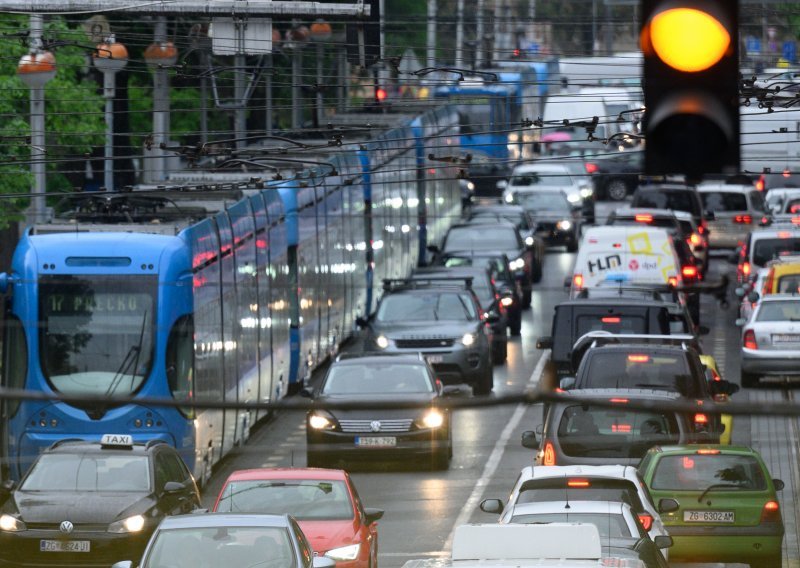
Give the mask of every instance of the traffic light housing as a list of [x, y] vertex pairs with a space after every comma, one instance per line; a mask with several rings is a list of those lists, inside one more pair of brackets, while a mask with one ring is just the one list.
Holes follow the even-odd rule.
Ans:
[[738, 57], [738, 2], [734, 0], [643, 0], [642, 12], [641, 45], [644, 56], [644, 93], [646, 111], [644, 116], [645, 148], [645, 174], [652, 175], [683, 174], [695, 179], [709, 173], [736, 174], [739, 169], [739, 80]]

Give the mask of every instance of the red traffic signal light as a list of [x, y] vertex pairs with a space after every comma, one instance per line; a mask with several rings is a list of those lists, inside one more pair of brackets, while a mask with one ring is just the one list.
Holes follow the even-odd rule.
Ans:
[[737, 173], [739, 168], [739, 81], [738, 58], [738, 2], [727, 0], [643, 0], [641, 46], [644, 54], [645, 132], [645, 172], [650, 175], [684, 174], [697, 178], [707, 173]]
[[375, 98], [377, 102], [382, 102], [386, 100], [388, 95], [386, 89], [385, 89], [381, 87], [376, 87], [375, 92]]

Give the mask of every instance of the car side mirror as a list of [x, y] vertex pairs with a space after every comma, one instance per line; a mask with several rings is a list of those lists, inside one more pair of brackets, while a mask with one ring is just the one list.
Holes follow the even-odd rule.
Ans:
[[304, 398], [313, 399], [314, 397], [314, 392], [312, 388], [304, 388], [299, 391], [299, 395]]
[[780, 491], [784, 489], [785, 485], [785, 483], [780, 479], [773, 479], [773, 484], [776, 491]]
[[569, 390], [575, 386], [576, 380], [574, 377], [564, 377], [559, 382], [559, 387], [563, 390]]
[[132, 568], [133, 565], [131, 560], [124, 560], [124, 561], [120, 561], [113, 564], [111, 568]]
[[174, 481], [169, 481], [164, 484], [163, 493], [166, 494], [171, 495], [183, 492], [186, 488], [184, 484]]
[[508, 186], [508, 181], [506, 180], [498, 180], [496, 183], [496, 188], [500, 190], [505, 190]]
[[709, 383], [709, 387], [713, 395], [717, 395], [720, 394], [729, 396], [739, 391], [739, 386], [729, 381], [725, 380], [718, 381], [712, 381]]
[[737, 318], [735, 321], [735, 325], [738, 327], [741, 327], [747, 324], [747, 319], [745, 318]]
[[549, 349], [553, 347], [553, 338], [549, 336], [543, 336], [538, 339], [536, 345], [536, 349]]
[[736, 287], [734, 290], [734, 294], [739, 298], [743, 298], [745, 295], [745, 291], [744, 287]]
[[759, 300], [760, 296], [757, 291], [752, 291], [747, 294], [747, 298], [751, 303], [755, 303]]
[[668, 535], [658, 535], [654, 537], [654, 543], [658, 549], [664, 549], [669, 548], [673, 546], [674, 542], [672, 537]]
[[438, 246], [436, 245], [431, 244], [426, 247], [426, 249], [430, 252], [435, 254], [439, 254], [441, 252]]
[[710, 210], [706, 210], [708, 211], [705, 211], [705, 218], [708, 220], [715, 220], [716, 216], [714, 211]]
[[530, 449], [538, 449], [539, 443], [535, 432], [531, 431], [526, 431], [522, 433], [521, 439], [521, 443], [523, 447]]
[[502, 514], [504, 507], [502, 501], [498, 499], [484, 499], [480, 504], [480, 508], [483, 512], [495, 514]]
[[16, 483], [13, 479], [9, 479], [4, 481], [0, 485], [0, 490], [4, 493], [9, 493], [13, 491], [16, 487]]
[[377, 521], [382, 518], [384, 514], [384, 510], [375, 508], [364, 508], [365, 518], [365, 523], [368, 525], [373, 523]]
[[335, 568], [336, 564], [335, 560], [329, 557], [325, 556], [315, 556], [313, 559], [312, 568]]
[[658, 503], [658, 512], [661, 514], [665, 513], [669, 513], [677, 511], [680, 507], [679, 502], [672, 498], [661, 498]]
[[697, 329], [697, 334], [702, 336], [707, 335], [710, 333], [710, 328], [706, 326], [700, 325]]

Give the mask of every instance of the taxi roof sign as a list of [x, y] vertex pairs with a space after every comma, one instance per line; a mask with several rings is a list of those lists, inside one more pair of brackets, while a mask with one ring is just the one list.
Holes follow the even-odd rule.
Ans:
[[101, 437], [101, 445], [105, 446], [124, 447], [132, 447], [134, 442], [132, 435], [122, 434], [106, 434]]

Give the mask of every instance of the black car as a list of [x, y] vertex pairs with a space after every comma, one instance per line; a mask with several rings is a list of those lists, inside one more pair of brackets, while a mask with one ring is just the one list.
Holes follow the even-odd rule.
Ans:
[[499, 160], [481, 152], [470, 149], [468, 156], [468, 164], [465, 166], [467, 182], [474, 184], [471, 190], [473, 197], [500, 197], [501, 192], [497, 187], [497, 182], [508, 178], [511, 172], [511, 168], [507, 160]]
[[[319, 387], [304, 390], [303, 395], [313, 399], [314, 407], [308, 412], [306, 421], [307, 463], [309, 467], [324, 467], [339, 461], [382, 459], [406, 459], [413, 456], [415, 463], [427, 463], [434, 469], [446, 469], [452, 456], [452, 439], [450, 413], [442, 403], [443, 388], [430, 366], [421, 355], [376, 355], [340, 358], [331, 364]], [[408, 402], [414, 408], [373, 409], [361, 407], [357, 409], [332, 409], [330, 404], [353, 402], [369, 403], [371, 401]]]
[[708, 232], [707, 220], [713, 219], [714, 215], [713, 211], [704, 211], [702, 201], [698, 191], [692, 186], [677, 184], [653, 184], [655, 185], [639, 186], [634, 193], [631, 204], [631, 208], [645, 208], [668, 209], [687, 212], [692, 215], [701, 235], [707, 236]]
[[597, 198], [604, 198], [616, 201], [620, 201], [624, 199], [638, 187], [640, 176], [644, 170], [644, 156], [642, 151], [626, 151], [628, 152], [613, 153], [591, 157], [585, 164], [586, 171], [591, 176]]
[[21, 566], [107, 566], [124, 559], [141, 555], [151, 535], [164, 517], [189, 512], [200, 506], [200, 495], [192, 475], [176, 450], [162, 441], [134, 445], [130, 435], [105, 435], [99, 443], [70, 439], [57, 442], [40, 455], [2, 506], [0, 517], [0, 565]]
[[507, 308], [502, 302], [502, 298], [511, 294], [511, 291], [503, 291], [493, 278], [490, 267], [470, 266], [450, 267], [438, 266], [416, 269], [411, 276], [412, 280], [438, 285], [451, 286], [455, 283], [461, 283], [467, 289], [471, 289], [477, 297], [485, 316], [492, 314], [492, 321], [487, 323], [490, 328], [492, 363], [497, 364], [503, 364], [507, 357], [507, 349], [508, 339], [506, 333], [509, 316]]
[[541, 238], [549, 246], [555, 246], [564, 245], [569, 252], [577, 251], [580, 238], [581, 216], [578, 210], [571, 205], [563, 191], [555, 190], [539, 190], [532, 192], [519, 192], [514, 194], [515, 203], [519, 205], [529, 212], [534, 221], [534, 235]]
[[501, 251], [511, 259], [517, 277], [520, 281], [523, 291], [523, 308], [529, 308], [532, 297], [532, 284], [535, 280], [536, 267], [541, 265], [541, 259], [537, 258], [537, 249], [532, 239], [528, 244], [521, 235], [515, 225], [507, 222], [476, 223], [457, 223], [450, 227], [443, 241], [441, 248], [432, 245], [427, 248], [434, 254], [431, 264], [440, 264], [437, 257], [444, 253], [452, 251]]
[[454, 251], [441, 255], [440, 260], [444, 267], [476, 266], [487, 268], [500, 294], [500, 303], [507, 313], [507, 322], [509, 333], [513, 336], [520, 336], [522, 315], [522, 291], [520, 283], [514, 276], [508, 257], [504, 253], [490, 251], [475, 253], [471, 251]]

